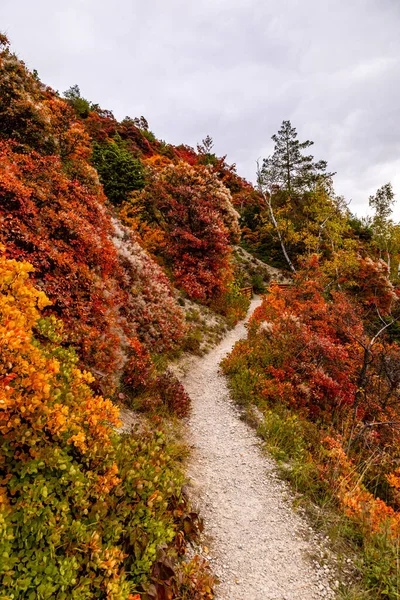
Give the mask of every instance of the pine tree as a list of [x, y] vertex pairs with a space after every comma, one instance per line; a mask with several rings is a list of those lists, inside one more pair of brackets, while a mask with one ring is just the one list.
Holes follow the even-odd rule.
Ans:
[[314, 142], [307, 140], [301, 143], [297, 138], [298, 135], [296, 129], [292, 126], [290, 121], [283, 121], [280, 129], [277, 134], [273, 135], [271, 139], [275, 142], [274, 152], [271, 156], [263, 160], [261, 172], [263, 184], [269, 192], [275, 185], [287, 192], [290, 197], [294, 193], [304, 192], [311, 189], [319, 178], [330, 178], [335, 173], [326, 173], [327, 163], [324, 159], [314, 163], [314, 156], [303, 154], [303, 151], [312, 146]]
[[[327, 162], [322, 160], [315, 163], [313, 155], [307, 155], [303, 152], [313, 145], [312, 141], [299, 142], [296, 129], [292, 126], [290, 121], [283, 121], [280, 130], [272, 138], [275, 144], [273, 155], [263, 160], [261, 168], [257, 162], [257, 177], [258, 187], [268, 209], [269, 219], [273, 226], [286, 261], [291, 271], [295, 273], [295, 268], [290, 257], [291, 252], [287, 237], [287, 223], [291, 221], [298, 230], [298, 221], [302, 222], [305, 216], [308, 220], [310, 214], [314, 214], [316, 210], [306, 210], [315, 204], [316, 196], [321, 195], [321, 190], [334, 173], [326, 173]], [[324, 214], [320, 223], [319, 238], [321, 237], [322, 231], [330, 217], [337, 213], [337, 207], [329, 206], [328, 215]], [[287, 215], [282, 220], [282, 213]]]
[[212, 137], [208, 134], [202, 141], [202, 143], [197, 145], [198, 152], [201, 154], [210, 155], [212, 154], [212, 151], [214, 144]]
[[100, 180], [104, 187], [104, 191], [109, 200], [115, 205], [120, 205], [128, 196], [131, 191], [143, 189], [144, 184], [144, 176], [142, 162], [138, 159], [134, 158], [133, 154], [129, 151], [119, 135], [117, 134], [113, 139], [101, 144], [94, 142], [93, 147], [92, 162], [99, 174]]

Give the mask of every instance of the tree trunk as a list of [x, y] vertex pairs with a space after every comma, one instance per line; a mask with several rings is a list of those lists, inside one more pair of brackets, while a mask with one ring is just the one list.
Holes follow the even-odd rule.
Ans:
[[357, 411], [362, 400], [365, 399], [365, 392], [367, 381], [368, 368], [372, 360], [372, 349], [375, 343], [382, 333], [395, 322], [395, 319], [384, 325], [373, 337], [368, 345], [362, 345], [364, 350], [363, 362], [357, 381], [357, 389], [354, 400], [352, 422], [352, 427], [346, 451], [348, 453], [354, 441], [353, 436], [356, 427], [357, 419]]
[[387, 260], [388, 270], [388, 278], [390, 281], [391, 273], [391, 256], [388, 249], [386, 249]]
[[286, 261], [291, 271], [295, 274], [296, 270], [288, 254], [276, 219], [274, 213], [271, 201], [271, 196], [266, 194], [262, 186], [262, 179], [261, 172], [257, 161], [257, 175], [258, 187], [261, 194], [268, 207], [270, 215], [271, 221], [273, 225], [278, 236], [282, 251]]
[[280, 230], [273, 211], [272, 205], [270, 200], [266, 200], [269, 209], [271, 220], [276, 231], [279, 239], [282, 251], [291, 271], [295, 274], [296, 270], [291, 260], [290, 259], [285, 246], [283, 239], [281, 235]]
[[288, 183], [288, 191], [290, 197], [291, 195], [291, 176], [290, 167], [289, 150], [289, 146], [288, 139], [286, 139], [287, 157], [287, 166], [286, 164]]
[[361, 402], [365, 396], [365, 389], [367, 378], [368, 367], [370, 362], [371, 354], [371, 350], [369, 346], [364, 349], [363, 364], [357, 380], [357, 389], [354, 400], [353, 410], [351, 431], [346, 451], [348, 455], [353, 442], [353, 437], [356, 426], [357, 420], [357, 414], [358, 408]]

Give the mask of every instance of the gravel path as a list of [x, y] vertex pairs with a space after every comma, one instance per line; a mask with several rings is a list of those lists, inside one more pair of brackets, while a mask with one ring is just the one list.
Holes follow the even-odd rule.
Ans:
[[[277, 477], [275, 464], [262, 453], [257, 436], [251, 428], [242, 421], [230, 398], [225, 378], [219, 371], [219, 363], [237, 341], [247, 333], [243, 322], [238, 324], [214, 350], [194, 363], [182, 382], [192, 399], [193, 410], [190, 419], [190, 443], [194, 449], [189, 467], [190, 495], [204, 517], [206, 534], [210, 537], [209, 560], [220, 581], [216, 597], [220, 600], [305, 600], [334, 597], [323, 569], [306, 556], [316, 550], [316, 540], [306, 541], [303, 532], [310, 529], [300, 516], [292, 510], [287, 486]], [[261, 302], [257, 297], [252, 303], [249, 313]]]

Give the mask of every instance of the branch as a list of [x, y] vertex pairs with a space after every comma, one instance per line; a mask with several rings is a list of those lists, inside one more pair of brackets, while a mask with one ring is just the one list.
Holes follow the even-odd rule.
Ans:
[[358, 433], [353, 440], [350, 440], [349, 443], [347, 450], [348, 451], [353, 444], [359, 439], [361, 438], [365, 431], [369, 428], [381, 426], [391, 426], [397, 429], [399, 429], [400, 423], [400, 421], [388, 421], [384, 422], [376, 422], [366, 423]]
[[373, 345], [380, 335], [389, 327], [395, 323], [395, 322], [394, 318], [393, 320], [383, 326], [376, 334], [372, 339], [369, 344], [368, 348], [371, 349]]

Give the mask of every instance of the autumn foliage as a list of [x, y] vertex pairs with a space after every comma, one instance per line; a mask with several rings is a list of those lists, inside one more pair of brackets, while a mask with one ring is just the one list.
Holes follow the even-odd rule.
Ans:
[[[400, 456], [399, 399], [400, 349], [387, 333], [398, 311], [398, 298], [382, 263], [354, 255], [353, 263], [342, 268], [340, 289], [332, 284], [330, 266], [325, 270], [315, 255], [303, 265], [292, 285], [285, 290], [274, 284], [250, 321], [248, 339], [238, 342], [231, 354], [223, 363], [225, 371], [230, 375], [233, 391], [239, 402], [250, 405], [254, 402], [266, 415], [264, 434], [266, 438], [277, 436], [274, 444], [282, 443], [304, 473], [312, 472], [316, 489], [329, 489], [347, 516], [356, 522], [362, 532], [366, 545], [376, 543], [369, 540], [384, 536], [393, 550], [400, 533], [399, 475], [398, 464]], [[396, 565], [391, 562], [386, 573], [391, 590], [396, 580]], [[346, 281], [344, 274], [347, 268], [352, 277]], [[291, 442], [282, 442], [286, 434]]]
[[34, 77], [8, 48], [5, 39], [0, 59], [0, 197], [0, 242], [5, 243], [8, 257], [31, 262], [35, 280], [52, 301], [46, 312], [60, 318], [64, 324], [65, 337], [78, 353], [81, 367], [92, 369], [98, 391], [114, 393], [120, 385], [131, 385], [133, 393], [144, 388], [149, 377], [154, 375], [149, 356], [178, 349], [186, 333], [184, 316], [174, 293], [173, 284], [192, 298], [208, 303], [215, 301], [231, 323], [244, 315], [245, 307], [228, 293], [234, 278], [232, 263], [232, 246], [239, 238], [238, 216], [232, 205], [232, 196], [223, 181], [224, 160], [215, 160], [215, 169], [205, 155], [183, 146], [177, 148], [156, 140], [144, 118], [117, 121], [113, 115], [81, 97], [77, 85], [68, 91], [64, 100]]
[[[0, 35], [0, 598], [8, 599], [212, 600], [213, 577], [202, 558], [184, 559], [186, 542], [196, 538], [202, 523], [182, 495], [182, 451], [172, 432], [175, 417], [182, 419], [190, 413], [190, 398], [167, 364], [183, 350], [200, 350], [203, 323], [194, 304], [202, 303], [219, 315], [213, 326], [232, 326], [246, 314], [249, 304], [241, 289], [251, 283], [258, 294], [267, 290], [251, 254], [246, 267], [234, 247], [239, 243], [256, 255], [283, 268], [291, 283], [285, 289], [273, 282], [249, 323], [247, 339], [240, 341], [223, 363], [237, 401], [249, 408], [256, 405], [263, 416], [258, 429], [273, 453], [283, 461], [298, 489], [322, 504], [326, 501], [354, 528], [357, 547], [362, 547], [368, 593], [387, 600], [398, 598], [398, 548], [400, 532], [400, 379], [398, 262], [400, 258], [399, 228], [390, 220], [393, 192], [389, 183], [369, 199], [377, 214], [368, 221], [352, 216], [344, 199], [335, 195], [327, 164], [303, 153], [313, 142], [298, 142], [296, 129], [286, 120], [275, 137], [275, 153], [261, 164], [257, 188], [237, 175], [235, 166], [216, 156], [209, 135], [195, 148], [158, 141], [144, 117], [117, 120], [112, 113], [83, 98], [75, 85], [61, 96], [43, 84], [9, 49], [5, 35]], [[106, 396], [148, 415], [138, 430], [120, 435], [119, 410]]]
[[222, 185], [215, 174], [209, 168], [191, 166], [184, 162], [165, 164], [153, 160], [148, 168], [148, 184], [142, 192], [132, 195], [122, 207], [120, 214], [122, 219], [140, 232], [144, 243], [155, 256], [163, 259], [167, 267], [171, 269], [177, 286], [186, 291], [189, 297], [205, 300], [216, 296], [224, 290], [229, 279], [229, 259], [232, 242], [238, 242], [239, 230], [236, 213], [233, 208], [229, 191]]
[[[120, 437], [113, 429], [119, 425], [118, 411], [110, 401], [94, 393], [90, 386], [94, 380], [91, 374], [78, 368], [78, 359], [74, 350], [60, 345], [63, 338], [62, 325], [54, 316], [42, 317], [41, 312], [50, 303], [45, 294], [35, 289], [28, 278], [33, 269], [28, 263], [7, 260], [3, 253], [0, 257], [0, 431], [1, 435], [0, 482], [0, 587], [5, 598], [100, 598], [118, 599], [147, 598], [156, 576], [160, 592], [166, 586], [179, 594], [180, 586], [193, 590], [193, 598], [211, 598], [211, 578], [198, 560], [181, 567], [176, 562], [177, 553], [182, 552], [185, 541], [184, 527], [194, 535], [196, 526], [181, 496], [182, 474], [175, 458], [177, 450], [162, 430]], [[161, 576], [157, 549], [161, 546], [170, 548], [162, 560], [169, 564], [168, 576]]]
[[[180, 450], [171, 434], [163, 431], [163, 418], [188, 416], [191, 399], [171, 372], [165, 370], [168, 353], [177, 353], [189, 330], [178, 298], [182, 294], [216, 307], [231, 325], [245, 313], [248, 301], [241, 296], [234, 281], [231, 246], [239, 240], [238, 218], [229, 189], [224, 184], [224, 161], [184, 146], [175, 147], [156, 139], [144, 117], [117, 121], [111, 113], [84, 99], [75, 85], [62, 97], [43, 84], [9, 49], [6, 36], [0, 36], [0, 422], [2, 445], [0, 464], [1, 592], [8, 598], [102, 598], [131, 600], [180, 597], [204, 600], [212, 598], [213, 577], [202, 559], [182, 561], [187, 540], [194, 538], [201, 524], [181, 494]], [[129, 435], [118, 435], [118, 410], [104, 394], [155, 414], [153, 424]]]
[[167, 417], [188, 415], [191, 401], [175, 377], [158, 371], [154, 358], [179, 348], [188, 328], [169, 274], [151, 257], [137, 231], [120, 223], [113, 206], [144, 186], [142, 158], [154, 155], [152, 144], [161, 149], [161, 144], [144, 128], [145, 120], [117, 122], [109, 112], [93, 107], [74, 90], [65, 101], [39, 81], [9, 49], [7, 39], [1, 35], [0, 72], [0, 428], [1, 439], [0, 474], [0, 596], [6, 598], [58, 598], [131, 600], [187, 596], [197, 600], [209, 600], [212, 596], [213, 577], [202, 559], [182, 561], [187, 540], [195, 538], [201, 523], [182, 495], [181, 451], [169, 426], [165, 431], [159, 416], [151, 426], [143, 424], [139, 433], [117, 434], [119, 410], [103, 394], [130, 401], [137, 396], [154, 397], [155, 409]]
[[74, 345], [83, 366], [92, 368], [102, 390], [114, 390], [123, 373], [129, 380], [132, 363], [132, 344], [143, 344], [143, 351], [162, 352], [177, 345], [185, 330], [183, 314], [176, 302], [168, 278], [137, 242], [134, 233], [126, 231], [113, 219], [95, 171], [89, 161], [91, 150], [89, 135], [69, 105], [39, 83], [9, 51], [5, 49], [0, 59], [0, 72], [2, 136], [0, 143], [0, 204], [1, 241], [6, 244], [8, 256], [21, 260], [28, 259], [35, 269], [35, 279], [51, 300], [52, 306], [46, 311], [62, 319], [69, 343]]

